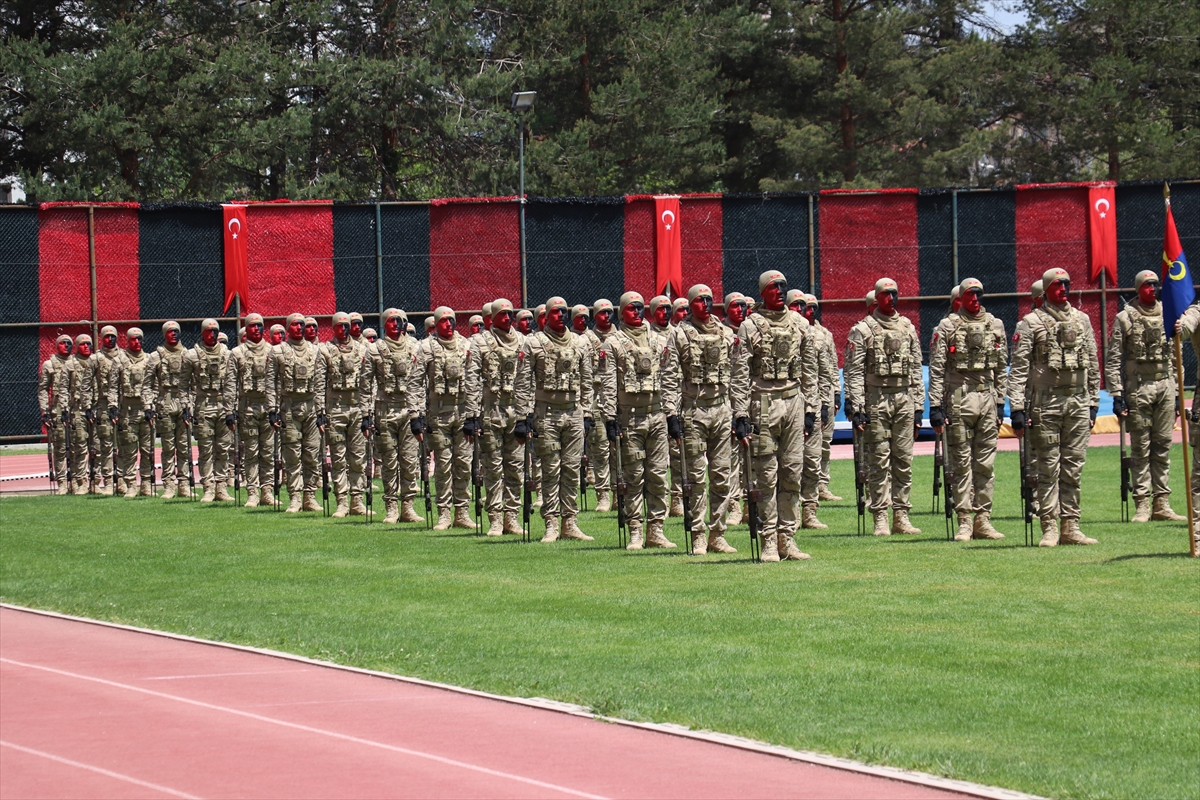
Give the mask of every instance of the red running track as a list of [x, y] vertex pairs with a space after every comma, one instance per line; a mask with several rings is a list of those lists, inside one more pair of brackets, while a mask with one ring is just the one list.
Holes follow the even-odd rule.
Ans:
[[[0, 609], [0, 797], [662, 797], [951, 798], [971, 795], [801, 761], [453, 690], [255, 652], [8, 608]], [[1016, 793], [980, 788], [974, 796], [1017, 797]]]

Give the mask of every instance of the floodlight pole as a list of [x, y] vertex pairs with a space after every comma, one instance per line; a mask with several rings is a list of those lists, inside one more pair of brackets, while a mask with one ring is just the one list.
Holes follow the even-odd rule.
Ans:
[[529, 308], [527, 282], [526, 231], [526, 207], [524, 157], [525, 114], [519, 111], [519, 241], [522, 297], [521, 304], [523, 308]]

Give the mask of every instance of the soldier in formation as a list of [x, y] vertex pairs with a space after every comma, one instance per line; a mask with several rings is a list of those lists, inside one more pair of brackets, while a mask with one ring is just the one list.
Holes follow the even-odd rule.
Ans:
[[222, 397], [225, 423], [240, 440], [243, 452], [242, 464], [248, 497], [244, 507], [250, 508], [271, 504], [273, 499], [273, 474], [276, 428], [273, 422], [271, 398], [268, 389], [268, 373], [273, 347], [264, 337], [264, 321], [261, 315], [252, 312], [245, 318], [245, 340], [230, 352]]
[[[336, 518], [365, 515], [367, 511], [364, 501], [366, 458], [366, 437], [371, 429], [373, 405], [365, 389], [369, 386], [366, 365], [367, 342], [361, 339], [357, 342], [352, 335], [352, 315], [337, 311], [332, 318], [333, 338], [322, 347], [320, 355], [324, 362], [325, 386], [323, 441], [330, 454], [332, 481], [336, 499], [336, 508], [331, 515]], [[319, 455], [319, 461], [324, 461], [326, 455], [323, 448]]]
[[285, 512], [321, 511], [322, 507], [315, 499], [319, 484], [318, 456], [321, 430], [326, 424], [326, 362], [321, 356], [319, 347], [305, 338], [305, 321], [303, 315], [295, 313], [288, 316], [286, 326], [288, 337], [285, 342], [273, 348], [268, 362], [266, 387], [270, 421], [280, 439], [280, 447], [287, 476], [289, 504]]
[[229, 358], [229, 349], [218, 341], [219, 326], [216, 320], [209, 318], [201, 323], [201, 341], [184, 353], [182, 385], [197, 441], [200, 480], [204, 490], [201, 502], [230, 501], [234, 499], [227, 493], [228, 449], [227, 439], [231, 438], [231, 432], [225, 421], [224, 394]]
[[414, 509], [420, 465], [419, 458], [420, 447], [410, 425], [408, 394], [410, 373], [415, 360], [418, 343], [410, 333], [406, 313], [399, 309], [389, 307], [382, 315], [383, 337], [366, 348], [363, 399], [370, 411], [371, 423], [381, 461], [386, 523], [423, 521]]
[[[144, 384], [144, 402], [154, 415], [158, 435], [162, 445], [161, 457], [163, 490], [162, 499], [168, 499], [183, 495], [183, 487], [191, 481], [191, 475], [184, 472], [191, 461], [191, 436], [192, 412], [183, 383], [183, 367], [186, 350], [182, 344], [179, 324], [172, 320], [164, 323], [162, 329], [164, 342], [148, 358], [148, 379]], [[189, 493], [194, 492], [195, 487], [191, 485]]]

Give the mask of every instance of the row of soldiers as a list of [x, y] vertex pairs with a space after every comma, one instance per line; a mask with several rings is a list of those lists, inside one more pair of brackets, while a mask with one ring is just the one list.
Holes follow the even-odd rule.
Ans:
[[[793, 540], [798, 528], [824, 528], [816, 513], [821, 501], [840, 500], [828, 487], [829, 446], [841, 398], [834, 338], [820, 323], [817, 298], [788, 288], [781, 272], [762, 273], [756, 306], [737, 292], [724, 296], [725, 322], [713, 315], [713, 291], [700, 284], [675, 303], [634, 293], [572, 309], [558, 296], [534, 314], [499, 298], [472, 319], [469, 339], [455, 331], [455, 311], [441, 306], [425, 323], [430, 335], [418, 342], [403, 310], [389, 308], [382, 316], [384, 335], [372, 340], [356, 315], [334, 314], [332, 341], [319, 344], [314, 319], [291, 315], [277, 344], [265, 339], [261, 316], [247, 315], [244, 341], [231, 350], [220, 342], [216, 320], [204, 321], [201, 343], [185, 351], [175, 322], [164, 325], [164, 345], [148, 356], [141, 351], [141, 331], [130, 329], [126, 351], [116, 351], [114, 329], [102, 331], [103, 349], [93, 356], [83, 335], [72, 358], [67, 337], [43, 368], [41, 406], [50, 425], [61, 416], [74, 442], [85, 442], [105, 410], [121, 441], [114, 482], [128, 497], [152, 485], [154, 427], [163, 441], [164, 497], [174, 495], [195, 427], [205, 499], [227, 500], [232, 437], [240, 437], [250, 506], [271, 501], [271, 465], [282, 460], [292, 511], [321, 509], [314, 496], [328, 446], [340, 516], [365, 513], [367, 442], [378, 443], [388, 522], [422, 520], [413, 507], [425, 451], [432, 453], [436, 471], [438, 528], [476, 528], [469, 512], [472, 461], [482, 464], [490, 536], [518, 532], [522, 475], [537, 470], [546, 541], [590, 538], [577, 527], [579, 474], [589, 457], [601, 512], [618, 486], [631, 549], [676, 546], [662, 533], [669, 502], [690, 523], [692, 552], [734, 552], [723, 533], [744, 514], [739, 497], [754, 488], [763, 560], [806, 559]], [[898, 285], [884, 277], [866, 297], [868, 314], [851, 329], [845, 353], [845, 410], [856, 432], [875, 535], [920, 533], [909, 520], [913, 442], [928, 395], [931, 425], [947, 444], [958, 540], [1004, 538], [991, 524], [994, 457], [1006, 397], [1017, 436], [1028, 436], [1044, 545], [1096, 543], [1079, 530], [1079, 479], [1098, 402], [1099, 368], [1090, 320], [1067, 302], [1070, 280], [1065, 270], [1051, 268], [1034, 288], [1035, 310], [1020, 321], [1009, 346], [1003, 323], [982, 308], [983, 285], [973, 278], [963, 281], [930, 343], [930, 386], [923, 385], [921, 346], [913, 324], [896, 310]], [[1175, 408], [1155, 274], [1137, 276], [1138, 303], [1123, 311], [1114, 327], [1107, 377], [1116, 413], [1128, 418], [1133, 438], [1137, 518], [1181, 519], [1170, 510], [1160, 420], [1162, 401]], [[140, 489], [132, 470], [141, 463]]]

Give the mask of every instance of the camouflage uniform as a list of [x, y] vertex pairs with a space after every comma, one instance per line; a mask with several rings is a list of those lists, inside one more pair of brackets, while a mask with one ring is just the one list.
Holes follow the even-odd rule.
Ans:
[[[470, 493], [469, 488], [472, 448], [463, 429], [466, 419], [466, 374], [470, 348], [467, 339], [454, 330], [450, 338], [444, 338], [436, 332], [422, 341], [416, 351], [408, 388], [409, 412], [415, 434], [419, 431], [427, 437], [428, 448], [434, 454], [437, 498], [439, 518], [434, 530], [446, 530], [453, 526], [473, 530], [477, 529], [469, 514]], [[452, 309], [442, 306], [435, 310], [435, 322], [455, 316]]]
[[[802, 509], [802, 527], [808, 529], [828, 529], [826, 525], [817, 518], [817, 509], [821, 498], [821, 489], [826, 487], [828, 482], [828, 460], [834, 425], [834, 399], [839, 387], [837, 355], [832, 335], [828, 329], [814, 321], [809, 323], [809, 331], [817, 352], [818, 376], [815, 431], [804, 440], [804, 466], [801, 485]], [[802, 295], [802, 304], [817, 303], [816, 298], [809, 295]]]
[[[692, 553], [702, 555], [709, 550], [724, 553], [737, 552], [725, 540], [726, 519], [731, 496], [730, 464], [732, 416], [729, 394], [733, 347], [736, 336], [713, 315], [702, 321], [690, 314], [671, 330], [668, 342], [681, 374], [681, 392], [668, 398], [679, 402], [667, 406], [668, 418], [677, 417], [682, 429], [681, 448], [687, 458], [687, 478], [693, 488], [687, 513], [693, 526]], [[702, 284], [691, 287], [687, 302], [707, 296], [711, 308], [712, 293], [710, 288]], [[709, 519], [706, 527], [703, 519], [706, 478], [708, 486]]]
[[[668, 517], [681, 517], [683, 512], [682, 501], [681, 465], [678, 444], [674, 439], [668, 438], [668, 452], [669, 452], [671, 496]], [[669, 313], [673, 311], [673, 306], [670, 300], [664, 295], [652, 297], [647, 307], [646, 320], [652, 330], [666, 339], [674, 327], [669, 322], [665, 325], [659, 325], [656, 319], [657, 308], [664, 305]]]
[[[793, 544], [798, 521], [803, 473], [805, 436], [813, 434], [818, 398], [818, 346], [808, 321], [791, 309], [769, 310], [764, 303], [742, 323], [733, 355], [731, 386], [733, 413], [740, 436], [750, 438], [749, 452], [742, 455], [751, 460], [751, 477], [764, 498], [757, 508], [761, 521], [762, 561], [804, 560], [809, 557]], [[787, 284], [782, 272], [770, 269], [759, 277], [760, 294], [774, 283]]]
[[[862, 440], [865, 446], [866, 470], [875, 535], [921, 532], [909, 522], [915, 418], [923, 409], [925, 389], [922, 372], [922, 350], [914, 327], [909, 320], [897, 312], [890, 316], [877, 310], [853, 327], [849, 335], [845, 375], [847, 404], [866, 417]], [[877, 298], [881, 291], [895, 291], [895, 282], [885, 278], [877, 282], [875, 293]], [[887, 511], [893, 509], [893, 521], [890, 530], [887, 524]]]
[[[186, 393], [183, 386], [183, 364], [186, 350], [180, 341], [175, 346], [161, 345], [149, 357], [148, 369], [149, 379], [144, 384], [143, 403], [155, 412], [157, 432], [162, 444], [161, 462], [164, 491], [161, 497], [169, 499], [181, 494], [184, 483], [192, 477], [183, 473], [191, 459], [190, 430], [183, 413], [188, 410]], [[163, 325], [164, 337], [171, 328], [178, 334], [178, 323], [169, 321]]]
[[89, 359], [93, 375], [93, 407], [95, 411], [95, 419], [93, 429], [94, 445], [99, 461], [97, 471], [101, 476], [104, 488], [98, 492], [105, 495], [112, 495], [116, 492], [124, 493], [124, 486], [115, 485], [117, 478], [114, 474], [114, 450], [116, 446], [115, 432], [116, 428], [108, 409], [107, 396], [112, 373], [121, 350], [115, 344], [117, 329], [112, 326], [104, 326], [100, 333], [101, 344], [109, 335], [114, 339], [114, 347], [100, 347]]
[[[344, 342], [337, 337], [338, 326], [350, 327], [351, 316], [343, 312], [337, 312], [332, 321], [336, 336], [321, 347], [326, 379], [325, 407], [328, 420], [323, 434], [328, 448], [337, 507], [331, 516], [341, 518], [348, 514], [358, 516], [366, 514], [363, 496], [366, 489], [366, 443], [363, 420], [369, 421], [372, 405], [370, 391], [363, 391], [367, 343], [348, 336]], [[323, 450], [319, 456], [323, 460], [326, 456]]]
[[[321, 511], [322, 507], [316, 500], [316, 492], [320, 484], [318, 453], [320, 449], [319, 426], [325, 419], [326, 385], [325, 361], [321, 356], [319, 347], [304, 339], [295, 340], [290, 337], [275, 347], [268, 362], [267, 383], [267, 400], [273, 418], [279, 426], [277, 435], [282, 437], [280, 446], [287, 475], [289, 502], [286, 512]], [[288, 317], [288, 328], [303, 317], [294, 313]]]
[[[676, 547], [662, 534], [666, 513], [668, 452], [666, 418], [663, 409], [677, 403], [679, 390], [678, 363], [664, 337], [647, 323], [632, 327], [622, 319], [620, 330], [608, 338], [598, 356], [598, 371], [602, 388], [600, 405], [607, 427], [614, 424], [619, 430], [623, 476], [629, 490], [625, 498], [625, 511], [630, 533], [629, 549], [640, 549], [646, 546], [669, 548]], [[620, 302], [621, 312], [629, 305], [643, 302], [640, 294], [626, 291]], [[642, 511], [643, 494], [646, 499], [648, 532], [643, 538]]]
[[[729, 509], [726, 521], [728, 526], [736, 526], [743, 521], [744, 513], [743, 508], [745, 495], [743, 449], [737, 442], [731, 426], [730, 435], [731, 446], [730, 457], [730, 501], [728, 505]], [[726, 316], [722, 323], [734, 336], [736, 346], [738, 329], [731, 324], [728, 315], [728, 310], [731, 304], [737, 302], [745, 303], [746, 299], [741, 292], [730, 292], [725, 295], [723, 305], [726, 312]]]
[[[944, 413], [947, 444], [945, 458], [954, 476], [953, 500], [957, 513], [957, 541], [1004, 538], [990, 523], [994, 481], [994, 467], [1000, 420], [1007, 391], [1007, 337], [1003, 322], [981, 308], [977, 315], [969, 313], [964, 305], [959, 311], [944, 318], [933, 334], [930, 350], [930, 379], [928, 392], [932, 421], [936, 423], [936, 412]], [[982, 291], [982, 284], [975, 279], [965, 279], [960, 286], [963, 294]]]
[[[242, 464], [248, 496], [245, 507], [252, 508], [273, 503], [274, 455], [276, 429], [270, 422], [271, 405], [268, 396], [268, 373], [273, 347], [265, 337], [256, 343], [247, 339], [230, 351], [223, 392], [224, 416], [236, 415], [237, 433], [243, 448]], [[246, 324], [264, 325], [262, 317], [256, 313], [246, 317]]]
[[[420, 444], [411, 431], [409, 422], [408, 383], [418, 344], [414, 337], [408, 334], [407, 316], [400, 309], [390, 308], [382, 314], [386, 333], [366, 350], [367, 367], [363, 374], [363, 398], [365, 402], [373, 401], [373, 421], [380, 459], [386, 512], [385, 522], [418, 522], [423, 520], [414, 510], [420, 466]], [[386, 332], [387, 321], [394, 317], [399, 320], [398, 338], [392, 339]]]
[[[532, 419], [531, 431], [536, 432], [531, 445], [541, 455], [543, 502], [541, 512], [547, 530], [541, 542], [553, 542], [560, 537], [588, 541], [592, 539], [577, 528], [579, 475], [585, 434], [585, 418], [591, 419], [593, 385], [591, 372], [592, 352], [586, 341], [569, 329], [557, 334], [548, 324], [545, 330], [524, 338], [519, 354], [515, 391], [516, 414], [523, 420]], [[547, 313], [560, 310], [566, 315], [568, 308], [562, 297], [553, 297], [546, 303]]]
[[[79, 450], [72, 436], [70, 465], [67, 458], [67, 439], [75, 429], [75, 412], [74, 397], [81, 396], [85, 383], [90, 384], [91, 376], [79, 374], [79, 361], [74, 355], [62, 356], [57, 352], [42, 364], [39, 376], [39, 404], [43, 418], [53, 442], [55, 475], [51, 476], [58, 485], [57, 495], [75, 493], [75, 488], [79, 481]], [[64, 334], [56, 338], [56, 347], [61, 342], [71, 343], [70, 337]]]
[[[594, 483], [597, 501], [595, 510], [600, 513], [608, 512], [612, 508], [611, 503], [612, 477], [610, 473], [611, 449], [602, 424], [594, 426], [587, 439], [589, 460], [594, 472]], [[599, 408], [600, 390], [598, 366], [599, 355], [606, 341], [618, 330], [614, 325], [605, 331], [598, 328], [590, 329], [582, 335], [591, 348], [592, 354], [593, 394], [593, 406], [590, 413], [594, 420], [602, 420], [603, 416]], [[599, 299], [593, 304], [592, 311], [593, 317], [603, 311], [615, 312], [611, 302], [606, 299]]]
[[[150, 357], [143, 351], [134, 352], [128, 348], [128, 341], [135, 339], [142, 340], [143, 334], [140, 328], [133, 327], [127, 331], [127, 349], [117, 355], [107, 389], [107, 402], [110, 409], [116, 408], [118, 416], [117, 434], [120, 438], [117, 472], [125, 487], [124, 497], [153, 496], [155, 431], [153, 421], [148, 415], [155, 408], [144, 403], [145, 388], [150, 379]], [[141, 480], [140, 488], [134, 472], [135, 466], [139, 466]]]
[[[232, 433], [225, 423], [224, 392], [229, 361], [229, 349], [218, 341], [212, 348], [200, 341], [184, 353], [182, 384], [186, 404], [191, 410], [198, 448], [200, 481], [205, 490], [201, 501], [232, 501], [226, 490], [228, 471], [228, 441]], [[217, 330], [219, 326], [215, 319], [207, 319], [202, 324], [202, 330]]]
[[[1200, 406], [1196, 401], [1196, 394], [1200, 390], [1199, 386], [1194, 389], [1192, 403], [1188, 418], [1189, 428], [1189, 443], [1192, 449], [1191, 486], [1193, 514], [1200, 508]], [[1177, 323], [1177, 331], [1191, 340], [1194, 353], [1200, 357], [1200, 303], [1193, 303], [1183, 314]], [[1200, 520], [1194, 520], [1192, 533], [1197, 543], [1197, 551], [1200, 552]]]
[[1058, 305], [1050, 301], [1052, 283], [1070, 280], [1063, 269], [1049, 269], [1043, 276], [1047, 297], [1044, 305], [1021, 319], [1012, 338], [1015, 346], [1009, 378], [1009, 399], [1014, 429], [1022, 430], [1026, 417], [1032, 425], [1029, 432], [1037, 451], [1039, 513], [1042, 531], [1041, 546], [1052, 547], [1061, 543], [1090, 544], [1097, 542], [1080, 532], [1080, 481], [1099, 393], [1099, 369], [1096, 345], [1090, 318], [1068, 304]]

